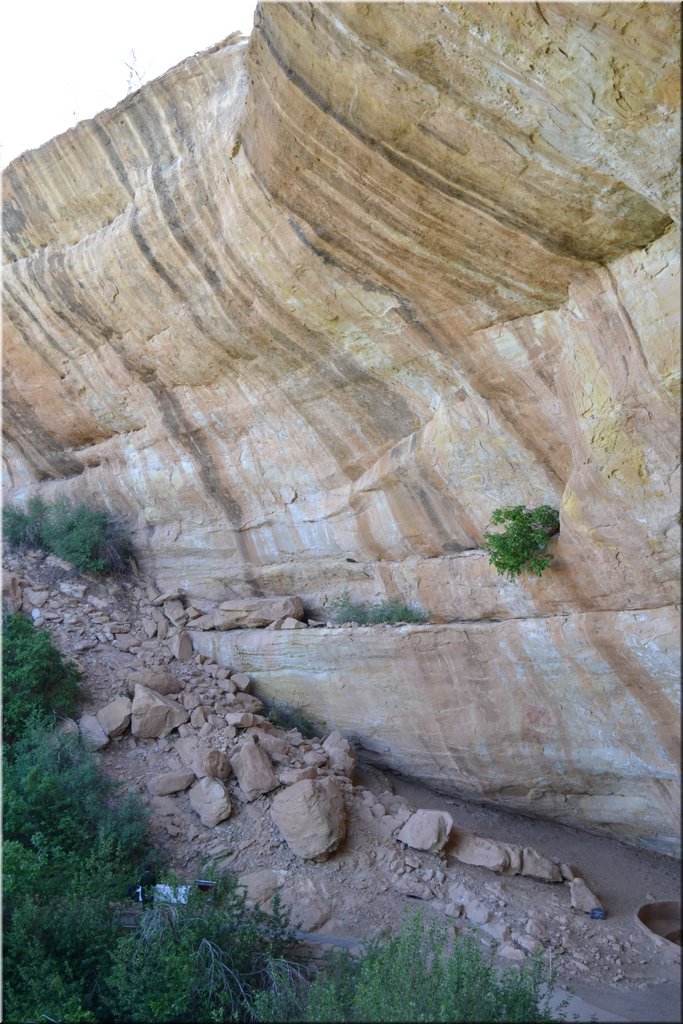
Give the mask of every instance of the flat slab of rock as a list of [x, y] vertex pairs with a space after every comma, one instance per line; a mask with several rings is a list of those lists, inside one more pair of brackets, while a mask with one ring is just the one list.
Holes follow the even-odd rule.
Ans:
[[232, 809], [228, 791], [221, 781], [207, 776], [199, 781], [191, 788], [189, 796], [190, 806], [199, 816], [203, 824], [210, 828], [229, 817]]
[[298, 597], [272, 597], [270, 598], [253, 598], [235, 599], [221, 603], [213, 615], [214, 629], [223, 630], [242, 628], [262, 628], [279, 619], [293, 618], [300, 621], [304, 616], [303, 601]]
[[402, 842], [414, 849], [425, 850], [435, 852], [442, 849], [448, 840], [453, 824], [453, 819], [448, 812], [443, 811], [420, 809], [410, 816], [397, 836], [398, 841]]
[[189, 714], [185, 708], [172, 699], [152, 690], [145, 686], [137, 684], [135, 690], [132, 707], [131, 731], [134, 736], [146, 738], [157, 738], [164, 735], [189, 720]]
[[333, 777], [320, 780], [303, 780], [294, 784], [275, 796], [271, 808], [271, 816], [291, 850], [298, 856], [306, 859], [323, 858], [338, 848], [346, 833], [346, 816], [342, 792]]

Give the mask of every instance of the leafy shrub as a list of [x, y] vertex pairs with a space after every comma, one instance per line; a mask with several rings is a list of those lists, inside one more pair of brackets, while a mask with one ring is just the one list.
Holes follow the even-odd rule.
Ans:
[[458, 936], [449, 944], [446, 927], [436, 923], [427, 928], [419, 914], [404, 920], [398, 934], [392, 937], [383, 936], [366, 945], [363, 956], [355, 958], [346, 953], [335, 954], [311, 984], [303, 984], [300, 978], [291, 978], [277, 993], [263, 992], [254, 999], [254, 1016], [258, 1021], [415, 1022], [529, 1022], [552, 1021], [548, 1005], [550, 993], [543, 980], [542, 964], [538, 958], [519, 971], [513, 968], [499, 974], [493, 963], [494, 951], [484, 952], [472, 938]]
[[3, 534], [11, 547], [40, 547], [71, 563], [80, 571], [98, 575], [124, 571], [131, 550], [129, 541], [124, 537], [121, 527], [107, 512], [73, 504], [63, 498], [50, 505], [37, 496], [29, 500], [26, 510], [10, 505], [3, 511]]
[[414, 623], [425, 623], [429, 617], [422, 609], [415, 605], [407, 605], [398, 601], [385, 601], [374, 605], [366, 603], [357, 603], [352, 600], [348, 590], [330, 602], [330, 607], [333, 621], [338, 623], [351, 622], [363, 625], [394, 624], [401, 622]]
[[115, 1021], [178, 1022], [245, 1020], [247, 1007], [258, 991], [271, 989], [277, 965], [283, 963], [283, 953], [291, 940], [286, 916], [276, 903], [272, 916], [257, 908], [247, 909], [244, 893], [237, 889], [236, 878], [219, 879], [210, 896], [192, 888], [186, 905], [164, 906], [157, 905], [143, 914], [139, 933], [123, 938], [118, 942], [112, 968], [106, 983], [108, 1005]]
[[501, 525], [506, 527], [502, 533], [485, 532], [484, 537], [484, 548], [489, 556], [489, 561], [500, 574], [515, 580], [523, 571], [539, 577], [549, 566], [553, 557], [546, 553], [549, 537], [559, 532], [559, 511], [545, 504], [532, 509], [521, 506], [512, 506], [494, 509], [490, 521], [495, 525]]
[[3, 734], [6, 742], [13, 742], [22, 732], [34, 713], [44, 716], [54, 711], [67, 715], [73, 714], [81, 695], [78, 685], [81, 675], [75, 664], [65, 660], [53, 643], [49, 632], [45, 629], [36, 629], [28, 617], [20, 613], [7, 613], [3, 618]]
[[78, 740], [34, 725], [10, 747], [3, 748], [3, 907], [4, 1021], [17, 1022], [47, 1018], [67, 1022], [105, 1020], [100, 995], [103, 977], [109, 970], [117, 936], [110, 900], [125, 896], [128, 883], [137, 878], [139, 858], [146, 854], [146, 810], [137, 798], [115, 799], [116, 785], [102, 777], [94, 755], [84, 749]]

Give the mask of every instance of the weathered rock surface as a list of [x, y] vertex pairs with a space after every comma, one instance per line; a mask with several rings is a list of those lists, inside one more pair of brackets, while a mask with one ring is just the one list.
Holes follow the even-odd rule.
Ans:
[[[435, 622], [467, 624], [401, 630], [401, 653], [387, 661], [383, 629], [365, 631], [362, 651], [334, 649], [319, 668], [310, 634], [330, 643], [324, 629], [267, 630], [289, 692], [303, 685], [323, 718], [385, 750], [386, 760], [431, 782], [669, 850], [678, 845], [678, 617], [672, 607], [679, 598], [678, 448], [679, 284], [679, 17], [673, 4], [365, 5], [263, 4], [251, 42], [233, 37], [176, 67], [124, 101], [11, 164], [4, 176], [4, 409], [6, 496], [20, 501], [32, 493], [104, 502], [128, 518], [140, 565], [158, 580], [164, 605], [185, 597], [223, 602], [298, 592], [318, 619], [334, 595], [419, 600]], [[496, 577], [479, 547], [493, 507], [521, 503], [561, 508], [554, 566], [541, 580], [511, 584]], [[276, 666], [252, 654], [242, 665], [268, 687]], [[191, 655], [186, 634], [169, 638], [180, 661]], [[170, 623], [158, 606], [157, 637], [166, 637]], [[337, 677], [350, 660], [358, 681]], [[390, 708], [387, 679], [402, 695]], [[136, 649], [132, 633], [116, 644]]]
[[307, 859], [324, 858], [338, 848], [346, 833], [346, 816], [342, 794], [333, 777], [320, 780], [302, 780], [281, 791], [272, 800], [271, 815], [290, 848], [296, 855]]

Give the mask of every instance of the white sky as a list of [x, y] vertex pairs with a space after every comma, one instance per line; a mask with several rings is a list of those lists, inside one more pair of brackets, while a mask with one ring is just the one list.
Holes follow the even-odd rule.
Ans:
[[127, 65], [131, 65], [144, 81], [152, 80], [185, 58], [239, 30], [250, 35], [256, 0], [117, 0], [98, 4], [96, 0], [14, 0], [4, 11], [0, 57], [0, 166], [4, 166], [25, 150], [35, 148], [82, 120], [116, 104], [141, 83]]

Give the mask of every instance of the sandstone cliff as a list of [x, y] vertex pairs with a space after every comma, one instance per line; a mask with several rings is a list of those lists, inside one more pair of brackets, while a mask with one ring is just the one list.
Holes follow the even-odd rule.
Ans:
[[[434, 624], [400, 630], [252, 632], [200, 638], [280, 695], [326, 718], [395, 765], [439, 786], [595, 827], [669, 851], [676, 847], [678, 795], [678, 516], [679, 112], [678, 7], [670, 4], [315, 4], [263, 4], [250, 41], [235, 36], [185, 62], [119, 104], [12, 163], [5, 174], [4, 403], [6, 494], [94, 498], [127, 517], [144, 568], [162, 588], [179, 586], [198, 599], [300, 593], [313, 611], [340, 592], [421, 601]], [[516, 503], [557, 505], [562, 516], [553, 569], [540, 580], [505, 583], [493, 573], [479, 547], [493, 507]]]

